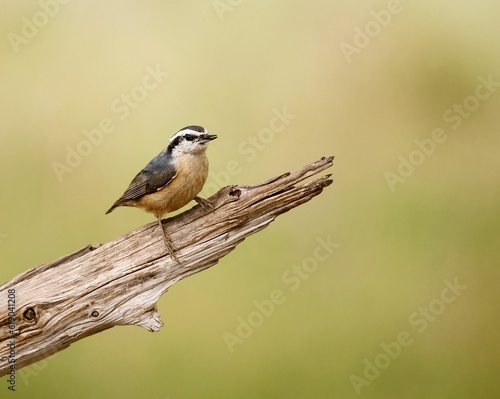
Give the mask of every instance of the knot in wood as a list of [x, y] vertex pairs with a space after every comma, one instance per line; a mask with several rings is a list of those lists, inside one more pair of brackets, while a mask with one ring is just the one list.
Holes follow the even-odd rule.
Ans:
[[230, 191], [229, 190], [229, 195], [233, 196], [234, 197], [239, 198], [241, 195], [241, 190], [236, 187], [232, 187]]
[[93, 312], [92, 310], [91, 317], [92, 317], [96, 318], [99, 317], [99, 312], [95, 310]]
[[32, 321], [36, 319], [36, 314], [35, 310], [31, 307], [28, 307], [23, 313], [23, 318], [28, 321]]

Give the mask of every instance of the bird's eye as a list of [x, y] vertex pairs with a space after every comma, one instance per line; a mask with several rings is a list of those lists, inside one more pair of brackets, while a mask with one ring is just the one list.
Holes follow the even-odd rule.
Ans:
[[184, 138], [189, 141], [194, 141], [196, 137], [196, 136], [191, 134], [188, 134], [184, 135]]

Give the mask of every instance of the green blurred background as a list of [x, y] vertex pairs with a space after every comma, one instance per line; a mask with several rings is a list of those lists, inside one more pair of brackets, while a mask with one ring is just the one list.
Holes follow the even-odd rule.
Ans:
[[[211, 195], [219, 184], [251, 184], [298, 168], [324, 155], [335, 154], [334, 184], [310, 202], [277, 219], [270, 227], [247, 240], [215, 267], [177, 284], [158, 302], [165, 326], [155, 335], [136, 327], [117, 327], [78, 342], [57, 355], [18, 372], [16, 397], [48, 398], [330, 398], [444, 398], [499, 397], [497, 372], [500, 289], [498, 284], [499, 212], [500, 77], [499, 2], [409, 1], [205, 1], [177, 2], [155, 1], [8, 1], [3, 1], [0, 16], [0, 162], [2, 193], [0, 200], [0, 284], [30, 268], [96, 242], [106, 242], [152, 220], [152, 216], [134, 209], [120, 209], [108, 216], [103, 215], [138, 171], [167, 144], [168, 138], [183, 125], [201, 124], [220, 137], [208, 148], [212, 174], [204, 194]], [[255, 302], [270, 298], [272, 290], [280, 290], [286, 299], [231, 353], [223, 338], [224, 333], [236, 334], [240, 318], [247, 320], [256, 310]], [[320, 239], [340, 244], [295, 290], [281, 278], [313, 255]], [[95, 129], [107, 117], [115, 128], [94, 145], [85, 147], [84, 129]], [[78, 164], [58, 176], [53, 163], [64, 163], [69, 150], [87, 151]], [[442, 129], [446, 138], [423, 157], [415, 140], [428, 144], [434, 130]], [[412, 341], [389, 359], [383, 350], [406, 331]], [[275, 113], [283, 110], [295, 116], [270, 136], [268, 129]], [[149, 68], [160, 71], [156, 88], [140, 88]], [[122, 95], [129, 93], [138, 100], [123, 108]], [[447, 288], [446, 281], [464, 286], [453, 295]], [[238, 173], [224, 173], [232, 160], [238, 164]], [[386, 179], [400, 172], [405, 175], [391, 186]], [[7, 397], [5, 376], [0, 388]], [[401, 166], [412, 159], [417, 167]]]

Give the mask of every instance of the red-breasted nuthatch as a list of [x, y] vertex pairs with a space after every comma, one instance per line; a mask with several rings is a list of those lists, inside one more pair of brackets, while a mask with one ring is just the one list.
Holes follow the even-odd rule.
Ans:
[[175, 250], [161, 223], [161, 217], [165, 214], [179, 209], [193, 200], [204, 206], [211, 206], [208, 200], [196, 196], [202, 189], [208, 175], [208, 162], [206, 151], [208, 142], [217, 138], [217, 136], [208, 134], [207, 130], [200, 126], [187, 126], [179, 131], [171, 138], [168, 146], [147, 164], [147, 166], [136, 175], [125, 192], [111, 207], [105, 214], [111, 213], [117, 206], [129, 206], [142, 208], [146, 211], [154, 214], [162, 231], [166, 248], [173, 259], [178, 260], [175, 254]]

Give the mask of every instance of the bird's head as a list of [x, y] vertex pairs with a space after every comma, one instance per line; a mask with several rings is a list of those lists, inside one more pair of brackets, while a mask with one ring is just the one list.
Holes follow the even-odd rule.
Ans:
[[209, 134], [207, 130], [200, 126], [193, 125], [185, 127], [177, 132], [170, 140], [169, 146], [173, 151], [177, 151], [185, 153], [199, 153], [205, 151], [207, 148], [208, 142], [217, 138], [217, 136]]

